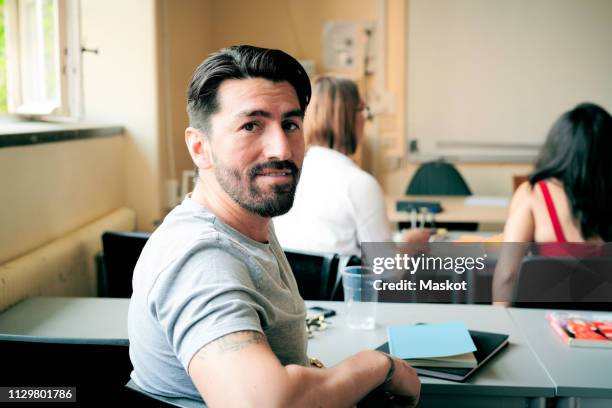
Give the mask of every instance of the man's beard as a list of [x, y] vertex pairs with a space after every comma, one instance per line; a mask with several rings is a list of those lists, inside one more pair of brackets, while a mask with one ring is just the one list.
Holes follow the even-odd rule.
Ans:
[[[274, 161], [257, 164], [250, 168], [245, 178], [237, 169], [225, 166], [215, 158], [215, 177], [222, 188], [231, 198], [243, 208], [262, 217], [273, 217], [285, 214], [291, 209], [294, 201], [295, 193], [300, 174], [298, 167], [292, 161]], [[257, 185], [256, 179], [263, 169], [283, 170], [293, 175], [293, 181], [283, 184], [272, 184], [269, 191], [265, 191]]]

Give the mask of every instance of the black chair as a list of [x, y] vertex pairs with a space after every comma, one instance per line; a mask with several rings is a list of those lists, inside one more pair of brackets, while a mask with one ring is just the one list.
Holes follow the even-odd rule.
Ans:
[[424, 163], [419, 167], [410, 182], [406, 190], [406, 195], [472, 195], [471, 191], [464, 179], [453, 164], [442, 161], [434, 161]]
[[106, 297], [129, 298], [132, 293], [132, 279], [134, 268], [141, 253], [150, 235], [149, 233], [139, 232], [105, 232], [102, 236], [104, 267], [102, 273], [100, 295]]
[[353, 255], [337, 255], [338, 259], [337, 269], [335, 273], [335, 281], [333, 286], [328, 300], [337, 301], [344, 301], [344, 296], [341, 273], [347, 266], [357, 266], [361, 265], [361, 258], [357, 256]]
[[320, 253], [290, 249], [284, 249], [285, 254], [290, 265], [296, 280], [300, 294], [304, 300], [330, 300], [332, 291], [336, 278], [339, 258], [336, 254], [330, 253]]
[[568, 257], [527, 256], [523, 258], [513, 296], [513, 306], [519, 307], [588, 310], [612, 310], [612, 257], [586, 257], [582, 258]]
[[[441, 161], [433, 161], [424, 163], [419, 167], [406, 188], [406, 195], [440, 195], [463, 196], [472, 195], [471, 190], [462, 176], [452, 163]], [[478, 223], [454, 222], [436, 222], [437, 227], [453, 230], [475, 231], [478, 227]], [[400, 223], [400, 229], [408, 228], [411, 226], [407, 223]]]
[[138, 401], [123, 386], [129, 378], [132, 367], [129, 357], [128, 340], [57, 338], [21, 335], [0, 334], [0, 359], [2, 366], [0, 373], [0, 383], [4, 386], [15, 386], [76, 387], [76, 399], [80, 405], [84, 406], [124, 402], [133, 402]]

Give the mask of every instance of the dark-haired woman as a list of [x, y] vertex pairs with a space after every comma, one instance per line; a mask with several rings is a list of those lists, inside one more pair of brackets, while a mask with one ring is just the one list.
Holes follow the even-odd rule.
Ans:
[[[513, 197], [504, 231], [504, 241], [512, 243], [523, 242], [538, 242], [539, 255], [560, 256], [588, 256], [589, 246], [572, 247], [571, 243], [602, 243], [612, 240], [612, 118], [608, 112], [595, 104], [584, 103], [565, 113], [555, 122], [541, 150], [534, 169], [528, 180], [519, 187]], [[506, 256], [502, 253], [494, 278], [494, 300], [508, 302], [526, 246], [509, 244], [504, 248]]]

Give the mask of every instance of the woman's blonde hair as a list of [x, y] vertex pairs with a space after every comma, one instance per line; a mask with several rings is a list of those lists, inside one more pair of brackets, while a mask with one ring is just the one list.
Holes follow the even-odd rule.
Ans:
[[312, 97], [305, 114], [305, 121], [304, 125], [306, 142], [308, 146], [316, 145], [333, 149], [347, 155], [352, 155], [357, 149], [356, 118], [361, 102], [358, 88], [355, 82], [347, 78], [332, 76], [321, 76], [314, 81]]

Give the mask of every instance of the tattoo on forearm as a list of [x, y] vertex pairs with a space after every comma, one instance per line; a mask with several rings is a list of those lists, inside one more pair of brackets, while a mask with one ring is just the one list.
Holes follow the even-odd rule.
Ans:
[[260, 344], [264, 344], [267, 342], [266, 338], [262, 333], [254, 331], [241, 331], [224, 336], [208, 344], [198, 351], [197, 356], [200, 359], [205, 359], [211, 355], [221, 355], [227, 353], [236, 352], [244, 349], [252, 345]]

